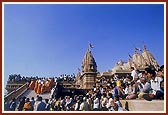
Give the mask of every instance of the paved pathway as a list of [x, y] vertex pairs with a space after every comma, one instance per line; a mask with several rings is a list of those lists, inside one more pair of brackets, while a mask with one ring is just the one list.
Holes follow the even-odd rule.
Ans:
[[[32, 97], [36, 98], [37, 94], [33, 91], [35, 90], [28, 90], [21, 96], [24, 96], [31, 99]], [[40, 94], [40, 95], [43, 99], [47, 99], [45, 98], [49, 99], [50, 97], [50, 93], [43, 93], [45, 94]]]

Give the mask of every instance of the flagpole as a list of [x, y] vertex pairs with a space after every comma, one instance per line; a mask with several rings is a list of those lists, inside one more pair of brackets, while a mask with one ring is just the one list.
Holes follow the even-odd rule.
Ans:
[[89, 46], [89, 51], [91, 51], [90, 43], [88, 44]]
[[88, 51], [91, 51], [90, 42], [88, 40]]

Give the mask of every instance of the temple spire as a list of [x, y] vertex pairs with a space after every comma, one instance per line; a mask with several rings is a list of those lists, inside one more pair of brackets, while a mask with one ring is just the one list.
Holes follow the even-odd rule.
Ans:
[[97, 66], [94, 58], [90, 50], [91, 47], [90, 46], [86, 53], [83, 59], [82, 64], [82, 72], [88, 72], [93, 71], [97, 71]]
[[85, 89], [90, 89], [94, 87], [92, 86], [95, 86], [96, 81], [95, 83], [97, 72], [97, 67], [96, 62], [92, 54], [91, 49], [91, 48], [95, 47], [91, 44], [89, 44], [89, 46], [84, 56], [82, 63], [82, 67], [81, 80], [81, 87]]

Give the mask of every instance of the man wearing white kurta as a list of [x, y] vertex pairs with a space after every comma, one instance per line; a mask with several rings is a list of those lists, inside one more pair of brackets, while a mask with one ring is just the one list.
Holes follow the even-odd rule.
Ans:
[[131, 67], [131, 75], [133, 78], [133, 80], [138, 77], [138, 75], [135, 69], [133, 68], [135, 67]]

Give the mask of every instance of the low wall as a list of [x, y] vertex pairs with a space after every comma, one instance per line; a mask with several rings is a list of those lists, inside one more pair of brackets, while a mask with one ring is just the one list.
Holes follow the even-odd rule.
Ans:
[[153, 101], [142, 100], [121, 100], [121, 102], [124, 108], [125, 108], [125, 105], [126, 101], [128, 102], [128, 105], [129, 111], [164, 111], [164, 102], [165, 104], [164, 100], [151, 100]]

